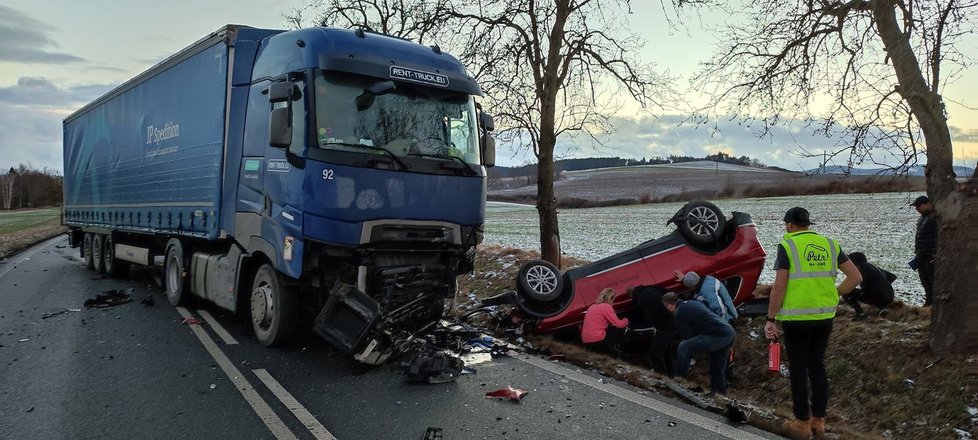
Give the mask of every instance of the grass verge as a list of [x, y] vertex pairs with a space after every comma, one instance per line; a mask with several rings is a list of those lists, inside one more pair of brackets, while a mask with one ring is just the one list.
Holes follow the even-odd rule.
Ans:
[[51, 208], [36, 210], [24, 210], [0, 212], [0, 259], [6, 258], [27, 247], [44, 240], [65, 232], [67, 228], [60, 224], [60, 208]]

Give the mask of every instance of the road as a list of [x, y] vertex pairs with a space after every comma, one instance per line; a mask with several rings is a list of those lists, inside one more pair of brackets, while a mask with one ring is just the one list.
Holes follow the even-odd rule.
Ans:
[[[598, 438], [605, 439], [753, 439], [777, 437], [754, 429], [729, 427], [720, 417], [572, 366], [523, 355], [498, 358], [473, 365], [477, 374], [460, 376], [455, 382], [436, 385], [409, 385], [396, 365], [366, 369], [307, 332], [287, 349], [266, 349], [256, 342], [243, 319], [204, 303], [180, 310], [168, 305], [147, 270], [126, 279], [99, 279], [85, 269], [76, 249], [69, 249], [65, 237], [58, 237], [21, 253], [0, 265], [0, 439], [291, 439], [422, 439], [429, 427], [440, 428], [444, 439]], [[132, 302], [105, 308], [84, 308], [83, 303], [100, 291], [133, 288]], [[508, 386], [521, 387], [529, 391], [521, 403], [485, 398], [484, 393]], [[184, 316], [196, 318], [201, 324], [184, 324]], [[143, 298], [154, 298], [155, 306], [142, 305]]]

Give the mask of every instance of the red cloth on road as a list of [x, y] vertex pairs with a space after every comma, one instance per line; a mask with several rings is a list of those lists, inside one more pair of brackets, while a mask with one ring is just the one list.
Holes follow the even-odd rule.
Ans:
[[607, 326], [612, 325], [618, 328], [623, 328], [628, 326], [628, 318], [619, 319], [611, 304], [605, 303], [597, 303], [592, 305], [588, 308], [582, 325], [581, 338], [583, 343], [590, 343], [599, 342], [605, 339]]

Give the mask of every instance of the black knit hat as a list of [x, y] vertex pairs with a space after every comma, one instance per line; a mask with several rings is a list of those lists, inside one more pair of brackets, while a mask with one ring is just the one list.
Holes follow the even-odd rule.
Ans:
[[797, 207], [793, 207], [787, 211], [784, 217], [784, 221], [798, 226], [805, 227], [813, 223], [810, 219], [810, 214], [805, 208]]

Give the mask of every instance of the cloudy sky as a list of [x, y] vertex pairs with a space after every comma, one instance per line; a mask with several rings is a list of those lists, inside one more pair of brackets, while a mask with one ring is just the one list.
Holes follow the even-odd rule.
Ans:
[[[0, 170], [22, 163], [62, 170], [62, 119], [73, 111], [191, 43], [230, 22], [258, 27], [284, 28], [283, 13], [302, 2], [295, 0], [221, 0], [201, 1], [171, 0], [165, 3], [94, 0], [6, 0], [0, 7]], [[792, 153], [802, 148], [814, 151], [833, 146], [832, 140], [810, 136], [804, 128], [778, 129], [771, 138], [758, 139], [752, 129], [733, 122], [718, 122], [719, 131], [682, 123], [685, 115], [661, 113], [656, 116], [616, 116], [616, 131], [604, 140], [612, 148], [593, 147], [592, 143], [563, 139], [557, 153], [559, 157], [615, 156], [639, 158], [674, 154], [701, 155], [722, 151], [736, 156], [747, 155], [765, 163], [795, 169], [811, 167], [815, 163]], [[660, 16], [657, 2], [635, 2], [635, 10], [631, 22], [648, 42], [642, 53], [643, 59], [668, 68], [673, 75], [688, 76], [711, 51], [712, 35], [694, 26], [683, 32], [670, 32]], [[978, 108], [978, 89], [967, 85], [978, 83], [978, 73], [968, 72], [944, 93], [959, 102]], [[965, 131], [978, 128], [978, 111], [953, 103], [948, 108], [954, 128]], [[532, 154], [500, 146], [498, 164], [517, 165], [532, 161]], [[960, 142], [956, 144], [956, 165], [963, 156], [972, 167], [978, 156], [978, 144]], [[978, 47], [965, 48], [978, 55]]]

